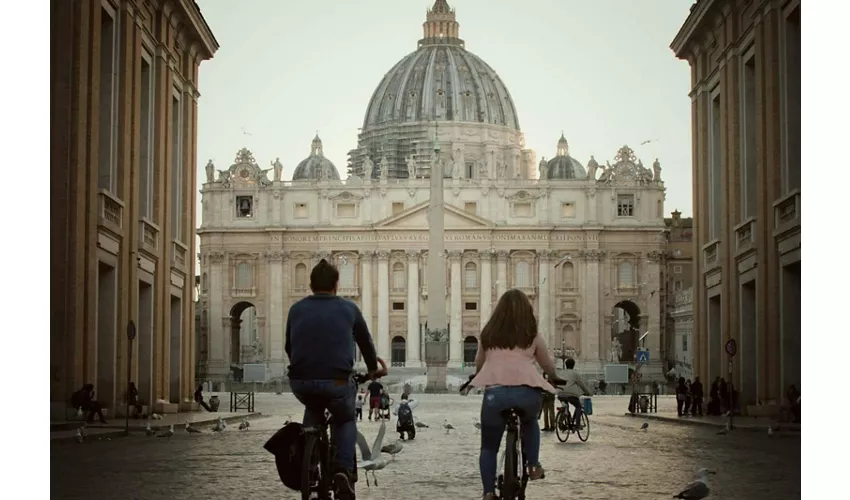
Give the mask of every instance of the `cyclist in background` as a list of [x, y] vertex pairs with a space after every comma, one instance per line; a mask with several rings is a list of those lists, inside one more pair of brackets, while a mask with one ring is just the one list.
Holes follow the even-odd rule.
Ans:
[[310, 285], [313, 295], [303, 298], [290, 308], [285, 333], [285, 350], [290, 360], [288, 375], [293, 393], [305, 407], [303, 426], [308, 427], [324, 419], [326, 409], [332, 416], [331, 431], [337, 450], [333, 480], [335, 498], [346, 500], [354, 498], [354, 484], [357, 479], [355, 465], [356, 428], [355, 419], [355, 402], [357, 387], [352, 379], [356, 343], [372, 378], [386, 374], [378, 372], [378, 360], [369, 329], [358, 307], [352, 302], [336, 296], [339, 271], [323, 258], [313, 269], [310, 276]]
[[584, 383], [580, 375], [574, 370], [575, 364], [575, 359], [569, 358], [565, 361], [566, 371], [563, 378], [566, 382], [559, 394], [559, 399], [564, 400], [568, 403], [573, 405], [575, 409], [573, 416], [573, 420], [574, 424], [577, 428], [581, 428], [581, 415], [583, 410], [580, 400], [580, 396], [590, 396], [591, 392]]
[[554, 394], [556, 390], [536, 369], [534, 362], [538, 363], [553, 383], [562, 383], [556, 372], [555, 362], [542, 336], [538, 335], [537, 321], [530, 301], [521, 290], [511, 289], [504, 293], [480, 335], [480, 343], [476, 358], [476, 374], [469, 385], [485, 388], [481, 411], [481, 446], [479, 464], [485, 500], [495, 499], [498, 451], [507, 422], [500, 412], [515, 407], [524, 411], [521, 418], [522, 452], [527, 462], [529, 478], [535, 480], [543, 477], [544, 470], [539, 461], [540, 431], [537, 419], [541, 405], [541, 390]]

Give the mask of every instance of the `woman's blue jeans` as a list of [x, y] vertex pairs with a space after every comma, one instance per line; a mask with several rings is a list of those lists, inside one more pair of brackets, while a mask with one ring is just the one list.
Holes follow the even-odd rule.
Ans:
[[497, 469], [497, 458], [501, 442], [507, 423], [501, 412], [514, 407], [523, 410], [524, 414], [521, 420], [522, 453], [529, 465], [539, 465], [540, 430], [537, 418], [542, 404], [541, 389], [526, 386], [495, 386], [486, 389], [481, 406], [481, 448], [479, 460], [480, 471], [485, 494], [495, 492]]

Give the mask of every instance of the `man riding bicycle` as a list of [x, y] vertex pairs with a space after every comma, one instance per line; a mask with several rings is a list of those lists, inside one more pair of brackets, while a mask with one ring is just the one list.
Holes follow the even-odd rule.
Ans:
[[559, 393], [558, 398], [574, 406], [575, 410], [573, 417], [574, 425], [579, 429], [581, 425], [582, 404], [581, 406], [580, 396], [590, 396], [591, 392], [584, 383], [579, 374], [574, 370], [575, 364], [575, 360], [569, 357], [565, 362], [566, 371], [563, 378], [566, 382], [563, 388]]
[[310, 276], [310, 285], [313, 295], [303, 298], [290, 308], [285, 333], [285, 349], [290, 361], [288, 374], [292, 390], [298, 400], [305, 405], [303, 424], [306, 428], [324, 420], [326, 408], [332, 417], [331, 431], [337, 450], [333, 480], [336, 499], [354, 499], [356, 430], [355, 417], [356, 384], [352, 379], [356, 343], [366, 364], [370, 377], [374, 378], [385, 374], [378, 371], [378, 361], [370, 332], [359, 308], [352, 302], [336, 296], [339, 274], [335, 267], [323, 258], [313, 269]]

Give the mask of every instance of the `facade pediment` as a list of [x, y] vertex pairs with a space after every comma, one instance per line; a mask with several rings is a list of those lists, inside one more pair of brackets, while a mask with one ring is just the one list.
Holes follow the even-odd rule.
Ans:
[[[385, 219], [375, 224], [375, 229], [388, 228], [428, 229], [428, 218], [429, 202], [426, 201], [395, 215]], [[492, 222], [448, 204], [444, 204], [443, 210], [446, 229], [488, 229], [494, 226]]]
[[346, 190], [337, 193], [329, 196], [329, 199], [333, 201], [344, 202], [355, 201], [363, 199], [363, 196], [354, 193]]
[[532, 191], [521, 189], [511, 194], [504, 197], [511, 202], [529, 202], [541, 197], [536, 191]]

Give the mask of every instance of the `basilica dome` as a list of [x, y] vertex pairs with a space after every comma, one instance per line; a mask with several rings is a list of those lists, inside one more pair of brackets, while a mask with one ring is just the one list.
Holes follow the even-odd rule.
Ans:
[[580, 162], [569, 155], [569, 150], [568, 141], [562, 133], [557, 146], [557, 153], [555, 157], [550, 160], [547, 165], [547, 178], [553, 180], [585, 180], [587, 175], [585, 168]]
[[473, 122], [503, 126], [520, 131], [516, 108], [506, 86], [493, 69], [479, 57], [466, 50], [464, 42], [459, 37], [459, 25], [455, 19], [455, 13], [444, 0], [437, 0], [428, 13], [423, 28], [424, 33], [417, 50], [407, 55], [388, 71], [375, 91], [368, 105], [363, 125], [365, 131], [392, 125], [414, 122], [446, 121]]
[[317, 134], [312, 142], [310, 155], [298, 164], [293, 173], [292, 181], [318, 180], [340, 180], [339, 172], [333, 163], [323, 155], [322, 141]]

